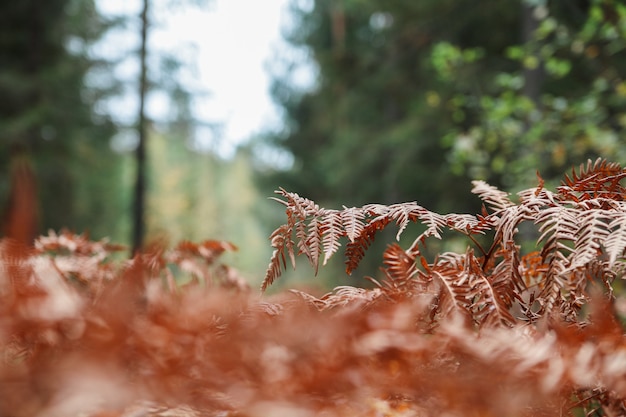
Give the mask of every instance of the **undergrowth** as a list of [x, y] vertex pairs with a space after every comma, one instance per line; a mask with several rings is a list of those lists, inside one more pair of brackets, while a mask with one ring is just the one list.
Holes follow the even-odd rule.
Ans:
[[[390, 243], [383, 256], [382, 277], [371, 289], [342, 286], [321, 297], [295, 290], [271, 296], [251, 290], [235, 270], [219, 263], [220, 253], [237, 249], [227, 241], [183, 242], [173, 249], [155, 248], [122, 263], [110, 257], [119, 247], [67, 232], [40, 237], [31, 249], [7, 240], [1, 242], [0, 299], [0, 415], [5, 416], [413, 416], [539, 416], [626, 415], [626, 345], [621, 319], [626, 313], [626, 301], [621, 290], [626, 262], [626, 190], [621, 184], [626, 172], [619, 164], [599, 159], [574, 169], [554, 191], [546, 189], [540, 177], [538, 186], [518, 193], [516, 198], [479, 180], [472, 191], [485, 203], [481, 214], [438, 214], [414, 203], [326, 209], [303, 197], [281, 189], [276, 199], [286, 207], [286, 222], [270, 235], [274, 250], [261, 290], [265, 290], [299, 254], [307, 257], [315, 272], [344, 247], [347, 274], [353, 272], [380, 231], [394, 226], [398, 242]], [[428, 243], [451, 234], [457, 234], [468, 241], [465, 251], [426, 256]], [[420, 223], [426, 229], [407, 245], [400, 239], [409, 223]], [[535, 250], [528, 251], [519, 228], [528, 226], [537, 233]]]

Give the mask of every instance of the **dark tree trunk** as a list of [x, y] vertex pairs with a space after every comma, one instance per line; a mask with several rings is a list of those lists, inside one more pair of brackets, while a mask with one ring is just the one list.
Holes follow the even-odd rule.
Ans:
[[35, 239], [38, 234], [39, 218], [37, 186], [37, 180], [32, 166], [31, 159], [26, 152], [16, 145], [11, 151], [10, 189], [9, 198], [3, 216], [3, 231], [5, 236], [14, 240], [25, 246], [32, 246]]
[[[539, 62], [537, 68], [524, 68], [523, 73], [524, 84], [523, 91], [524, 95], [531, 99], [538, 106], [540, 99], [541, 87], [544, 79], [543, 66], [541, 62]], [[534, 13], [534, 8], [524, 1], [521, 2], [522, 12], [522, 43], [527, 44], [532, 41], [534, 33], [539, 26], [539, 22]]]
[[143, 6], [141, 14], [141, 36], [140, 59], [139, 102], [139, 111], [137, 128], [139, 140], [135, 155], [137, 168], [134, 195], [132, 245], [134, 254], [142, 249], [145, 230], [145, 211], [146, 189], [146, 151], [147, 129], [147, 119], [145, 113], [145, 105], [148, 88], [147, 77], [147, 64], [146, 60], [148, 35], [148, 16], [149, 0], [143, 0]]

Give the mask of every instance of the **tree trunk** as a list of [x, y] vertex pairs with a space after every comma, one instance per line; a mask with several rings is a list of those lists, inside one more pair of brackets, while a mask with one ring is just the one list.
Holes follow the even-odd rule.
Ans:
[[137, 169], [134, 196], [132, 246], [134, 254], [142, 249], [145, 230], [145, 211], [146, 189], [146, 152], [147, 130], [147, 119], [145, 113], [145, 105], [148, 88], [147, 77], [147, 63], [146, 58], [147, 52], [148, 30], [149, 21], [148, 16], [149, 0], [143, 0], [143, 6], [141, 14], [140, 78], [139, 81], [139, 111], [137, 128], [139, 141], [135, 153]]
[[[537, 68], [523, 68], [523, 77], [524, 81], [523, 94], [530, 99], [537, 105], [539, 104], [540, 100], [541, 88], [544, 77], [542, 62], [539, 62]], [[534, 13], [534, 8], [522, 0], [521, 4], [522, 10], [522, 43], [527, 44], [531, 42], [535, 32], [540, 24]]]
[[14, 240], [25, 246], [32, 246], [34, 241], [38, 234], [39, 218], [37, 186], [37, 182], [30, 158], [26, 151], [14, 147], [11, 152], [10, 192], [8, 202], [3, 217], [3, 231], [5, 236]]

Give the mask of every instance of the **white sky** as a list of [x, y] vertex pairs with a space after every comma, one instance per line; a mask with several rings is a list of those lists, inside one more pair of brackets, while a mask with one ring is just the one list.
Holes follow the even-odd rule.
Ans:
[[[268, 68], [279, 51], [286, 47], [280, 33], [288, 18], [287, 4], [289, 0], [209, 0], [208, 6], [200, 9], [192, 6], [165, 9], [163, 5], [169, 0], [152, 0], [153, 14], [157, 19], [157, 25], [151, 33], [151, 45], [157, 49], [173, 52], [196, 65], [196, 72], [188, 76], [185, 82], [195, 90], [209, 94], [198, 100], [195, 110], [201, 120], [222, 124], [221, 138], [207, 138], [220, 141], [218, 152], [224, 156], [231, 154], [235, 146], [262, 130], [280, 125], [279, 109], [273, 104], [269, 91], [271, 80]], [[140, 0], [98, 0], [99, 9], [105, 13], [135, 16], [139, 14]], [[120, 55], [124, 49], [136, 47], [135, 40], [113, 37], [102, 47], [107, 54]], [[132, 120], [136, 112], [136, 100], [128, 97], [124, 103], [115, 105], [116, 110], [129, 115], [119, 114], [120, 119]], [[119, 69], [123, 75], [131, 79], [136, 76], [137, 63], [132, 61]], [[165, 108], [159, 101], [157, 95], [149, 107], [152, 117], [158, 118]]]

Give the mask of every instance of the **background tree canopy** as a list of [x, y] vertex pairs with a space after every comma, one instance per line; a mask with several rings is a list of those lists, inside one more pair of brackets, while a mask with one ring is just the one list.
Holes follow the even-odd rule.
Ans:
[[116, 82], [86, 85], [88, 72], [106, 68], [107, 63], [90, 56], [90, 48], [114, 22], [106, 22], [97, 12], [93, 1], [66, 0], [38, 1], [26, 0], [18, 2], [1, 2], [0, 7], [0, 88], [3, 98], [0, 104], [0, 193], [4, 207], [8, 194], [10, 165], [20, 159], [33, 166], [36, 172], [40, 211], [40, 230], [68, 227], [78, 229], [88, 228], [99, 234], [104, 233], [116, 235], [116, 223], [111, 220], [119, 217], [121, 203], [115, 192], [121, 175], [120, 160], [116, 158], [109, 145], [109, 140], [116, 130], [109, 116], [96, 110], [97, 104], [105, 97], [115, 92]]
[[[170, 98], [169, 120], [148, 120], [147, 165], [146, 232], [147, 239], [232, 239], [237, 246], [255, 251], [242, 256], [250, 273], [260, 280], [268, 250], [266, 238], [280, 220], [280, 212], [263, 198], [280, 186], [330, 207], [413, 201], [435, 212], [478, 212], [480, 201], [470, 193], [470, 180], [483, 179], [503, 190], [518, 190], [535, 184], [537, 168], [547, 181], [560, 177], [567, 167], [598, 156], [620, 161], [626, 156], [623, 138], [626, 116], [626, 5], [616, 0], [521, 0], [509, 2], [483, 0], [469, 4], [458, 0], [293, 0], [288, 41], [302, 52], [316, 82], [306, 89], [294, 81], [298, 57], [275, 61], [273, 95], [284, 111], [284, 129], [266, 133], [229, 161], [191, 147], [197, 125], [191, 106], [194, 94], [177, 81], [185, 64], [175, 55], [151, 54], [147, 91], [159, 91]], [[96, 53], [96, 47], [122, 20], [100, 16], [94, 0], [52, 0], [44, 3], [28, 0], [0, 5], [0, 165], [0, 203], [5, 207], [12, 205], [10, 172], [31, 166], [38, 186], [39, 232], [63, 227], [129, 244], [132, 178], [136, 171], [131, 155], [132, 140], [112, 150], [111, 139], [120, 131], [132, 131], [134, 122], [116, 120], [104, 102], [122, 91], [134, 91], [135, 84], [112, 70], [114, 63]], [[254, 171], [255, 151], [263, 147], [281, 151], [294, 161], [289, 168], [266, 165]], [[137, 59], [131, 43], [120, 49], [118, 59]]]
[[317, 68], [318, 77], [314, 87], [305, 91], [290, 82], [286, 74], [278, 74], [273, 92], [286, 113], [286, 129], [268, 140], [294, 154], [293, 168], [275, 174], [270, 180], [323, 203], [357, 205], [375, 201], [384, 203], [415, 200], [429, 208], [445, 211], [476, 210], [478, 201], [470, 196], [467, 180], [480, 178], [509, 189], [534, 183], [537, 168], [547, 180], [560, 175], [566, 167], [596, 156], [624, 157], [625, 148], [620, 141], [626, 121], [626, 84], [622, 78], [626, 68], [626, 7], [621, 2], [601, 0], [530, 0], [514, 2], [480, 1], [471, 5], [457, 0], [426, 0], [418, 2], [369, 0], [318, 0], [306, 3], [293, 2], [296, 20], [288, 38], [293, 44], [306, 50]]

